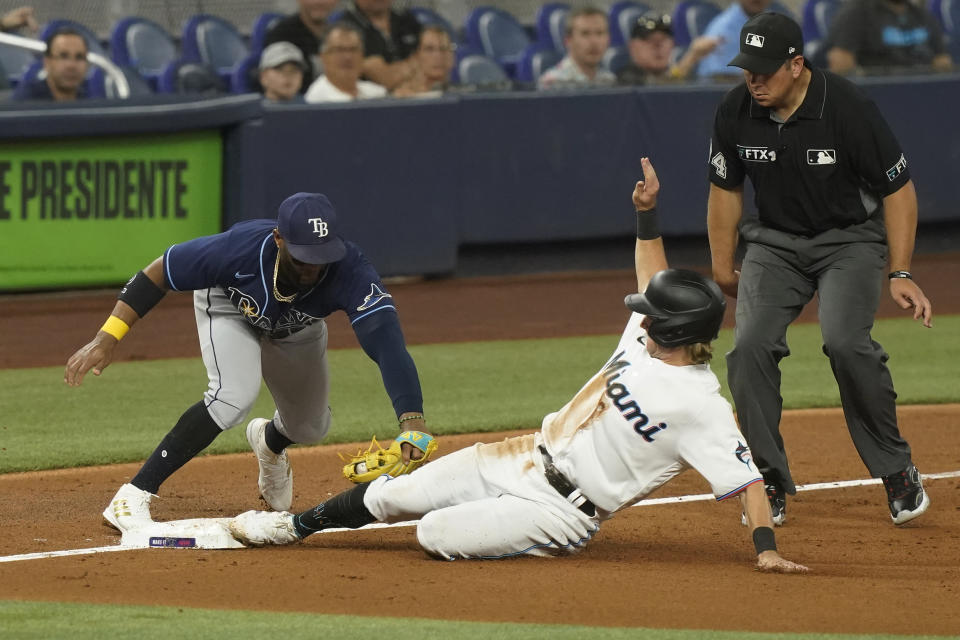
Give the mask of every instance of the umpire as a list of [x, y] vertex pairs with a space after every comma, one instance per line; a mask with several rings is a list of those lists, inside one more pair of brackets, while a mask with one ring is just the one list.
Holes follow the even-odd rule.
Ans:
[[[801, 28], [792, 19], [775, 13], [762, 13], [749, 20], [741, 30], [740, 52], [729, 65], [742, 68], [745, 82], [728, 93], [717, 109], [711, 146], [708, 228], [714, 278], [728, 295], [737, 298], [735, 347], [728, 355], [728, 379], [742, 429], [764, 478], [775, 524], [785, 520], [785, 495], [796, 493], [779, 428], [782, 407], [779, 361], [789, 354], [785, 330], [816, 292], [824, 349], [838, 384], [847, 425], [856, 448], [872, 476], [883, 478], [893, 523], [902, 524], [922, 514], [930, 505], [908, 447], [898, 429], [893, 385], [882, 347], [870, 338], [885, 273], [894, 300], [930, 328], [933, 308], [909, 273], [917, 221], [917, 198], [902, 149], [874, 103], [857, 86], [831, 73], [812, 68], [804, 58]], [[742, 220], [744, 178], [750, 176], [759, 216]], [[740, 272], [735, 269], [738, 228], [747, 245]]]

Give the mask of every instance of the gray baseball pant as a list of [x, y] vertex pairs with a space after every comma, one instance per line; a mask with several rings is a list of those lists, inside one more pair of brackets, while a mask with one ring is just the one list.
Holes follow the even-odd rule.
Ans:
[[880, 477], [903, 470], [910, 462], [910, 449], [898, 430], [893, 382], [886, 364], [889, 355], [870, 337], [882, 287], [887, 257], [882, 221], [874, 219], [864, 224], [825, 232], [809, 239], [769, 228], [748, 220], [740, 230], [748, 245], [741, 269], [736, 312], [735, 347], [727, 356], [729, 385], [735, 402], [739, 423], [757, 464], [767, 480], [777, 481], [790, 495], [796, 492], [779, 428], [782, 408], [780, 360], [790, 354], [786, 341], [786, 329], [816, 292], [819, 297], [819, 318], [824, 348], [838, 385], [847, 426], [858, 453], [873, 477]]
[[209, 383], [203, 397], [212, 419], [225, 430], [243, 422], [259, 395], [262, 379], [267, 385], [276, 405], [274, 423], [278, 431], [295, 443], [310, 444], [322, 441], [331, 426], [328, 365], [326, 356], [327, 332], [325, 322], [321, 319], [294, 334], [275, 340], [249, 324], [220, 288], [194, 291], [194, 306], [203, 361], [207, 369]]

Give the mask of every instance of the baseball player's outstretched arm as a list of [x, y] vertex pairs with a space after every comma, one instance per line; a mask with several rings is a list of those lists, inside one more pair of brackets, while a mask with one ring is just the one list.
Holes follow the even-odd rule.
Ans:
[[[773, 523], [771, 517], [769, 503], [762, 483], [755, 482], [739, 495], [747, 519], [748, 527], [752, 536], [759, 529], [764, 529], [763, 533], [773, 542]], [[784, 558], [774, 548], [760, 551], [757, 556], [756, 570], [767, 572], [790, 573], [805, 573], [809, 571], [808, 567], [795, 563]], [[755, 544], [758, 537], [754, 536]]]
[[[889, 251], [890, 272], [909, 272], [914, 246], [918, 213], [918, 207], [915, 189], [911, 180], [895, 192], [884, 198], [884, 215]], [[932, 324], [932, 305], [912, 278], [895, 278], [890, 278], [890, 293], [894, 300], [902, 309], [914, 309], [914, 319], [922, 319], [923, 325], [929, 328]]]
[[738, 239], [738, 224], [742, 215], [743, 197], [743, 185], [733, 190], [724, 189], [711, 183], [708, 201], [708, 211], [707, 215], [709, 244], [711, 250], [713, 278], [728, 296], [736, 298], [740, 272], [735, 269], [735, 255]]
[[[652, 275], [668, 267], [663, 244], [657, 228], [655, 208], [660, 185], [656, 172], [649, 158], [645, 157], [641, 159], [644, 178], [636, 183], [632, 198], [638, 219], [638, 235], [635, 248], [635, 265], [639, 292], [644, 292]], [[643, 235], [652, 237], [644, 239]]]
[[[64, 377], [64, 382], [71, 386], [80, 386], [86, 373], [92, 369], [95, 375], [99, 376], [112, 361], [114, 348], [119, 342], [118, 338], [104, 330], [107, 324], [97, 332], [93, 339], [73, 354], [66, 365]], [[108, 323], [115, 319], [131, 328], [141, 316], [126, 302], [119, 299], [115, 305]], [[163, 275], [163, 259], [161, 255], [143, 270], [144, 275], [164, 293], [168, 290]]]

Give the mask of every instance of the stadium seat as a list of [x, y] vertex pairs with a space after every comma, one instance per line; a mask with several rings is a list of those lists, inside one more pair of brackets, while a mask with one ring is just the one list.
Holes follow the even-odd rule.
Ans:
[[186, 94], [214, 96], [226, 93], [226, 84], [218, 73], [211, 67], [203, 63], [180, 59], [167, 66], [160, 78], [158, 88], [160, 92], [165, 93]]
[[707, 0], [682, 0], [675, 6], [672, 16], [672, 22], [675, 45], [684, 48], [688, 47], [692, 40], [703, 34], [711, 20], [721, 12], [720, 7]]
[[556, 50], [551, 46], [545, 46], [538, 43], [529, 46], [522, 57], [517, 73], [517, 81], [523, 83], [534, 84], [545, 71], [559, 63], [565, 54]]
[[454, 83], [458, 84], [486, 88], [508, 88], [510, 84], [510, 79], [502, 67], [494, 60], [486, 56], [473, 54], [466, 56], [460, 60], [454, 69], [453, 74]]
[[260, 53], [252, 53], [234, 67], [229, 86], [232, 93], [256, 93], [260, 92], [259, 78], [259, 67]]
[[637, 19], [650, 9], [647, 5], [631, 0], [621, 0], [610, 6], [609, 15], [610, 45], [614, 47], [624, 46], [629, 41], [631, 31]]
[[62, 28], [70, 28], [80, 33], [87, 40], [88, 51], [107, 57], [109, 56], [107, 51], [99, 40], [96, 34], [84, 25], [70, 20], [56, 19], [45, 24], [41, 29], [38, 35], [38, 39], [45, 40], [56, 30]]
[[221, 18], [207, 14], [199, 14], [190, 18], [184, 26], [182, 40], [183, 57], [184, 61], [204, 64], [215, 70], [223, 80], [223, 86], [228, 85], [234, 68], [251, 53], [248, 49], [236, 27]]
[[[524, 52], [533, 42], [524, 27], [510, 14], [494, 7], [484, 6], [472, 10], [466, 20], [466, 37], [468, 45], [480, 51], [487, 57], [500, 64], [510, 77], [514, 77]], [[483, 63], [474, 61], [471, 65], [482, 67]]]
[[609, 47], [603, 56], [602, 63], [605, 68], [615, 74], [630, 63], [630, 55], [626, 46], [621, 47]]
[[111, 31], [110, 46], [112, 60], [118, 65], [132, 67], [143, 77], [153, 90], [157, 88], [159, 78], [165, 68], [177, 58], [177, 48], [172, 37], [159, 25], [143, 18], [135, 17], [128, 17], [117, 22]]
[[566, 19], [571, 9], [569, 5], [562, 3], [546, 3], [538, 9], [535, 20], [537, 36], [537, 43], [542, 47], [549, 47], [558, 52], [565, 53], [565, 37]]
[[278, 22], [285, 17], [283, 14], [272, 12], [267, 12], [259, 15], [255, 20], [251, 28], [250, 43], [250, 47], [251, 53], [258, 55], [263, 50], [266, 37], [270, 30]]
[[830, 25], [836, 12], [840, 6], [840, 0], [807, 0], [803, 6], [802, 25], [804, 39], [805, 43], [823, 39], [827, 36]]
[[15, 87], [26, 70], [34, 63], [38, 60], [39, 54], [34, 51], [6, 44], [0, 43], [0, 65], [5, 72], [5, 78], [11, 87]]
[[442, 27], [448, 34], [453, 43], [459, 42], [460, 38], [458, 33], [451, 23], [438, 13], [432, 9], [421, 7], [411, 7], [410, 10], [422, 26], [435, 25]]
[[940, 9], [939, 13], [943, 23], [944, 32], [947, 43], [948, 49], [956, 65], [960, 58], [960, 0], [941, 0]]
[[[137, 70], [129, 66], [120, 66], [119, 68], [127, 82], [129, 90], [129, 97], [131, 98], [140, 96], [151, 95], [155, 92], [155, 87], [150, 84]], [[104, 97], [111, 98], [119, 98], [115, 82], [111, 77], [107, 75], [103, 69], [98, 68], [94, 72], [91, 78], [92, 86], [99, 87], [103, 87]]]

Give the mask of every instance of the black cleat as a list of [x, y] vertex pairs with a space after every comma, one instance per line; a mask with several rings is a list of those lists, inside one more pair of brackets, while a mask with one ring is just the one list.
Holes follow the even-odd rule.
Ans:
[[905, 470], [881, 478], [886, 490], [892, 521], [897, 525], [903, 524], [923, 514], [929, 506], [930, 502], [928, 495], [923, 489], [920, 474], [912, 462]]

